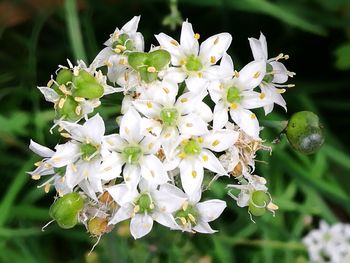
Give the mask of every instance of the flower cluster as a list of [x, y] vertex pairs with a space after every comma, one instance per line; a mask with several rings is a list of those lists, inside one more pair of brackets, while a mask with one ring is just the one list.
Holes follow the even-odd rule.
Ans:
[[313, 230], [309, 233], [303, 238], [303, 243], [306, 247], [309, 255], [310, 263], [339, 263], [350, 262], [350, 224], [337, 223], [331, 226], [322, 220], [318, 229]]
[[[273, 203], [264, 178], [254, 174], [256, 152], [260, 149], [271, 150], [264, 146], [260, 134], [261, 129], [257, 117], [251, 109], [263, 108], [266, 114], [270, 113], [276, 103], [286, 109], [286, 104], [281, 94], [292, 85], [282, 84], [295, 74], [288, 71], [280, 61], [289, 57], [282, 54], [269, 59], [265, 37], [262, 33], [259, 39], [249, 38], [254, 59], [239, 71], [235, 70], [231, 57], [226, 53], [233, 39], [229, 33], [217, 34], [200, 43], [200, 35], [194, 32], [191, 23], [184, 21], [179, 42], [163, 32], [155, 36], [159, 44], [146, 52], [142, 35], [137, 29], [140, 17], [135, 17], [120, 29], [116, 29], [105, 43], [105, 47], [88, 67], [81, 61], [74, 67], [69, 61], [69, 67], [61, 66], [45, 87], [38, 87], [48, 101], [53, 102], [56, 114], [53, 128], [57, 128], [64, 141], [52, 150], [31, 141], [30, 149], [44, 158], [30, 174], [33, 179], [50, 178], [42, 184], [47, 192], [52, 184], [59, 196], [51, 207], [50, 215], [62, 228], [69, 228], [81, 221], [92, 235], [99, 236], [110, 231], [119, 222], [130, 219], [130, 232], [135, 239], [149, 234], [155, 221], [171, 229], [190, 232], [215, 233], [208, 223], [219, 217], [226, 206], [226, 202], [218, 199], [202, 201], [203, 194], [213, 182], [223, 176], [230, 176], [237, 183], [228, 185], [229, 195], [235, 199], [239, 207], [247, 206], [250, 215], [259, 216], [268, 210], [274, 212], [278, 207]], [[117, 132], [106, 135], [104, 121], [99, 114], [94, 114], [94, 109], [100, 106], [102, 96], [121, 91], [123, 99]]]

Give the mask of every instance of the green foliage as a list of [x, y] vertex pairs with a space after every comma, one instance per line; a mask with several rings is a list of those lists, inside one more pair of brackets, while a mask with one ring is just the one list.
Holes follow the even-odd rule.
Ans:
[[[226, 178], [211, 186], [210, 191], [205, 193], [204, 198], [226, 198], [228, 206], [222, 217], [214, 222], [213, 227], [221, 232], [211, 235], [197, 235], [168, 230], [156, 224], [151, 234], [143, 239], [135, 241], [130, 238], [127, 221], [119, 225], [117, 231], [104, 235], [94, 252], [89, 257], [87, 254], [96, 240], [88, 237], [84, 226], [62, 231], [55, 223], [42, 232], [41, 227], [50, 220], [49, 207], [54, 201], [53, 190], [46, 194], [43, 189], [37, 188], [38, 182], [31, 182], [26, 172], [34, 169], [33, 164], [37, 159], [27, 150], [30, 138], [53, 147], [57, 142], [47, 136], [55, 114], [50, 104], [45, 101], [35, 86], [45, 86], [58, 64], [65, 64], [65, 58], [86, 59], [89, 64], [102, 47], [103, 43], [116, 26], [120, 27], [134, 15], [142, 14], [141, 31], [145, 32], [146, 48], [151, 42], [156, 43], [152, 35], [165, 16], [166, 1], [115, 1], [87, 1], [85, 6], [77, 6], [74, 0], [67, 0], [62, 7], [51, 7], [28, 17], [26, 23], [0, 30], [0, 160], [1, 170], [0, 201], [0, 262], [8, 263], [55, 262], [138, 262], [247, 262], [258, 263], [282, 262], [287, 263], [306, 262], [305, 248], [300, 244], [301, 237], [316, 225], [321, 218], [331, 223], [348, 220], [350, 215], [350, 182], [348, 177], [350, 166], [349, 122], [350, 104], [346, 96], [350, 83], [348, 72], [339, 71], [349, 69], [349, 33], [350, 16], [348, 0], [274, 0], [185, 0], [179, 1], [178, 9], [183, 17], [188, 18], [203, 37], [227, 30], [234, 36], [233, 46], [229, 51], [233, 56], [236, 67], [251, 60], [248, 47], [241, 49], [241, 43], [261, 30], [267, 36], [271, 57], [281, 52], [288, 52], [291, 56], [288, 67], [296, 71], [295, 88], [287, 90], [285, 96], [289, 112], [278, 111], [265, 118], [263, 114], [258, 115], [259, 119], [286, 120], [293, 111], [308, 110], [318, 113], [325, 127], [327, 136], [325, 143], [316, 155], [306, 156], [291, 150], [286, 138], [282, 136], [280, 144], [269, 143], [278, 136], [278, 131], [268, 127], [264, 129], [262, 137], [267, 139], [265, 143], [273, 148], [273, 154], [262, 151], [257, 158], [257, 173], [267, 178], [273, 200], [280, 208], [274, 217], [269, 213], [255, 219], [256, 224], [251, 222], [246, 209], [237, 208], [233, 200], [226, 196], [225, 182], [233, 182]], [[115, 119], [120, 108], [121, 96], [117, 94], [107, 97], [105, 106], [97, 109], [107, 120], [106, 127], [109, 132], [116, 129]], [[157, 78], [156, 74], [150, 74], [150, 80]], [[158, 32], [168, 30], [162, 27]]]

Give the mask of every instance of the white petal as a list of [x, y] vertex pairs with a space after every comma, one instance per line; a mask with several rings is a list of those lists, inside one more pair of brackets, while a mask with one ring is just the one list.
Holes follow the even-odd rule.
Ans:
[[100, 115], [98, 114], [96, 114], [96, 115], [86, 121], [83, 125], [83, 131], [86, 138], [86, 139], [91, 140], [96, 144], [101, 144], [105, 131], [105, 127], [104, 122]]
[[137, 31], [139, 21], [141, 16], [135, 16], [123, 26], [121, 30], [122, 31], [126, 33], [132, 33]]
[[288, 72], [286, 68], [282, 63], [273, 61], [275, 62], [273, 62], [270, 63], [273, 68], [273, 71], [276, 72], [273, 76], [273, 82], [276, 83], [284, 83], [288, 80], [288, 76], [287, 72]]
[[138, 111], [148, 118], [153, 119], [159, 118], [159, 115], [161, 110], [161, 106], [157, 103], [156, 103], [151, 100], [135, 100], [133, 103], [133, 104]]
[[56, 102], [60, 99], [60, 97], [52, 88], [44, 87], [38, 87], [38, 88], [40, 91], [44, 96], [46, 101], [55, 103]]
[[212, 131], [208, 133], [203, 136], [203, 140], [202, 147], [207, 148], [213, 151], [217, 152], [221, 152], [227, 149], [234, 144], [237, 140], [239, 136], [239, 133], [235, 131], [227, 129], [220, 129], [222, 130]]
[[219, 60], [220, 60], [224, 53], [226, 52], [230, 45], [232, 41], [232, 36], [228, 33], [220, 33], [208, 38], [201, 44], [200, 48], [200, 52], [199, 56], [200, 56], [205, 65], [210, 65], [214, 64]]
[[156, 120], [146, 118], [142, 118], [141, 121], [141, 131], [142, 131], [144, 136], [153, 136], [158, 137], [162, 131], [162, 126], [160, 122]]
[[190, 55], [192, 54], [197, 56], [198, 55], [199, 47], [198, 40], [193, 36], [195, 35], [192, 26], [192, 24], [186, 21], [184, 23], [183, 21], [182, 27], [180, 41], [181, 47], [184, 52], [186, 55]]
[[183, 56], [183, 51], [182, 53], [181, 48], [177, 41], [167, 35], [163, 33], [159, 33], [161, 34], [155, 35], [155, 36], [157, 40], [163, 49], [167, 50], [171, 55], [171, 64], [175, 66], [180, 66], [180, 61]]
[[121, 152], [122, 152], [124, 148], [128, 145], [127, 141], [122, 138], [121, 137], [119, 134], [113, 134], [105, 136], [104, 136], [103, 140], [103, 144], [107, 149], [116, 151]]
[[153, 219], [160, 224], [167, 227], [171, 229], [175, 229], [177, 228], [177, 224], [173, 216], [174, 215], [172, 215], [168, 213], [154, 212], [152, 215]]
[[115, 55], [115, 54], [110, 47], [105, 47], [105, 48], [101, 50], [90, 65], [89, 68], [95, 69], [100, 67], [105, 66], [111, 56]]
[[85, 179], [86, 180], [82, 180], [79, 184], [79, 186], [84, 192], [86, 194], [93, 200], [97, 202], [98, 200], [95, 192], [93, 188], [89, 182]]
[[191, 76], [185, 80], [186, 84], [186, 86], [190, 92], [194, 93], [195, 94], [201, 93], [207, 90], [208, 88], [209, 81], [205, 78], [200, 77], [196, 76]]
[[133, 206], [131, 205], [126, 205], [128, 206], [120, 207], [112, 218], [109, 222], [108, 224], [110, 225], [112, 224], [116, 224], [120, 222], [130, 218], [132, 216], [133, 212]]
[[138, 191], [135, 189], [129, 189], [127, 185], [125, 184], [119, 184], [106, 188], [106, 189], [108, 192], [117, 203], [122, 207], [126, 206], [128, 203], [132, 203], [139, 195]]
[[[83, 162], [78, 162], [78, 164], [76, 165], [72, 163], [68, 165], [67, 164], [65, 177], [66, 179], [66, 183], [69, 188], [72, 189], [84, 179], [84, 175], [82, 171], [80, 170], [85, 168], [80, 166], [85, 164], [81, 163]], [[79, 165], [79, 171], [77, 165]]]
[[227, 173], [226, 171], [218, 159], [213, 153], [206, 149], [202, 149], [200, 156], [201, 156], [201, 160], [203, 167], [211, 171], [220, 175], [227, 175]]
[[226, 207], [226, 202], [221, 200], [215, 199], [214, 200], [210, 200], [203, 202], [197, 204], [196, 207], [198, 209], [200, 216], [201, 220], [205, 221], [206, 222], [210, 222], [218, 218]]
[[168, 80], [164, 80], [160, 83], [162, 84], [158, 87], [157, 86], [157, 91], [152, 90], [152, 94], [153, 101], [158, 103], [166, 107], [170, 107], [174, 105], [176, 97], [178, 93], [178, 85], [173, 81]]
[[137, 165], [133, 165], [125, 164], [123, 171], [123, 174], [124, 180], [129, 189], [136, 189], [137, 186], [140, 180], [140, 167]]
[[140, 238], [148, 234], [151, 230], [153, 226], [153, 220], [151, 216], [144, 214], [145, 215], [140, 214], [136, 214], [131, 220], [130, 225], [130, 232], [132, 236], [136, 239]]
[[203, 179], [204, 173], [203, 167], [200, 161], [196, 159], [189, 160], [185, 159], [180, 162], [179, 166], [181, 179], [182, 186], [184, 190], [189, 196], [193, 195], [196, 191], [201, 191], [201, 187]]
[[250, 90], [246, 90], [248, 91], [243, 91], [241, 94], [242, 97], [240, 103], [243, 108], [248, 109], [253, 109], [262, 107], [271, 103], [272, 101], [270, 97], [265, 94], [263, 94]]
[[152, 193], [152, 196], [154, 199], [158, 210], [163, 213], [171, 213], [178, 210], [180, 208], [187, 198], [185, 194], [178, 188], [175, 186], [171, 184], [166, 183], [161, 185], [159, 190]]
[[259, 40], [254, 38], [248, 38], [251, 49], [253, 54], [254, 60], [267, 60], [268, 56], [267, 51], [267, 47], [266, 40], [263, 34], [261, 32]]
[[[187, 76], [186, 72], [184, 72], [182, 68], [176, 67], [171, 67], [167, 69], [163, 72], [163, 79], [168, 81], [178, 83], [182, 83], [185, 79]], [[172, 65], [176, 65], [173, 62], [172, 60]]]
[[230, 78], [233, 76], [234, 72], [234, 64], [230, 55], [226, 53], [225, 52], [221, 60], [220, 65], [220, 70], [222, 78]]
[[115, 152], [111, 152], [108, 156], [104, 158], [101, 164], [100, 170], [98, 174], [98, 178], [108, 181], [114, 179], [118, 177], [120, 177], [122, 165], [124, 164], [124, 160], [122, 159], [120, 154]]
[[143, 178], [144, 178], [150, 183], [154, 185], [158, 185], [166, 183], [169, 179], [167, 173], [164, 168], [163, 164], [161, 162], [156, 156], [152, 155], [144, 155], [142, 161], [140, 164], [141, 168], [141, 174]]
[[200, 118], [200, 117], [195, 114], [188, 114], [190, 115], [182, 116], [180, 117], [178, 127], [181, 134], [192, 136], [190, 135], [197, 136], [202, 135], [208, 132], [207, 125], [207, 123]]
[[71, 142], [68, 142], [62, 145], [56, 145], [55, 149], [56, 151], [54, 155], [51, 158], [52, 165], [55, 167], [62, 167], [68, 164], [73, 163], [80, 157], [80, 149], [79, 145]]
[[199, 221], [195, 227], [193, 227], [193, 230], [200, 233], [211, 234], [217, 232], [216, 230], [213, 230], [207, 222]]
[[35, 142], [32, 140], [30, 140], [30, 142], [29, 149], [33, 151], [35, 153], [42, 157], [49, 157], [53, 156], [55, 152], [52, 150]]
[[258, 86], [261, 82], [265, 75], [266, 71], [266, 62], [261, 60], [259, 61], [253, 61], [249, 63], [245, 66], [243, 68], [239, 73], [239, 77], [236, 79], [240, 82], [239, 83], [244, 87], [240, 89], [247, 90], [252, 89]]
[[144, 137], [142, 141], [141, 140], [140, 145], [144, 154], [156, 154], [159, 150], [161, 145], [161, 141], [159, 137], [151, 134], [148, 134], [148, 135]]
[[213, 118], [213, 129], [215, 130], [223, 128], [227, 123], [228, 121], [228, 109], [225, 104], [224, 102], [220, 101], [215, 105], [214, 109]]
[[137, 111], [132, 107], [129, 108], [129, 109], [122, 118], [121, 120], [120, 129], [119, 133], [122, 138], [127, 140], [130, 143], [138, 143], [143, 137], [140, 126], [141, 121], [141, 117]]
[[208, 90], [211, 98], [214, 103], [218, 103], [219, 100], [222, 99], [223, 93], [222, 85], [220, 81], [218, 80], [216, 81], [211, 81], [208, 87]]
[[233, 121], [246, 133], [254, 138], [258, 138], [259, 136], [259, 130], [260, 130], [258, 121], [254, 113], [253, 113], [249, 110], [244, 109], [240, 107], [238, 108], [230, 111], [230, 115]]
[[181, 95], [177, 100], [175, 104], [175, 106], [178, 110], [181, 115], [185, 115], [190, 113], [194, 111], [197, 104], [198, 103], [202, 101], [208, 93], [206, 91], [202, 91], [204, 92], [198, 93], [186, 92]]
[[203, 102], [199, 102], [196, 107], [194, 113], [196, 114], [203, 120], [207, 123], [213, 120], [213, 114], [210, 107], [205, 103]]

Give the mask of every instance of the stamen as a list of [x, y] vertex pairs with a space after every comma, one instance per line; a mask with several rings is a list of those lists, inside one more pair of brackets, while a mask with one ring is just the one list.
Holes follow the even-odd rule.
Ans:
[[147, 68], [147, 71], [151, 73], [153, 73], [157, 71], [155, 67], [151, 66]]
[[195, 39], [199, 40], [200, 38], [200, 34], [199, 33], [195, 33], [194, 36]]

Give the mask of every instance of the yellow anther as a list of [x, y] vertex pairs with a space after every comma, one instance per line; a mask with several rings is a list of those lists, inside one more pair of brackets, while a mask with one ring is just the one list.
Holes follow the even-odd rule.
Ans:
[[288, 84], [287, 87], [290, 88], [295, 87], [295, 84]]
[[136, 205], [133, 210], [135, 212], [133, 213], [138, 213], [140, 210], [140, 206], [138, 205]]
[[112, 168], [113, 167], [109, 166], [105, 168], [104, 167], [104, 171], [106, 171], [106, 172], [111, 170]]
[[186, 123], [186, 127], [193, 127], [193, 124], [191, 123]]
[[120, 52], [121, 54], [122, 50], [118, 48], [113, 49], [114, 52], [119, 54]]
[[204, 140], [203, 137], [198, 137], [197, 140], [199, 143], [203, 143]]
[[193, 215], [189, 213], [188, 216], [188, 217], [190, 220], [191, 221], [195, 224], [196, 224], [196, 220], [194, 216]]
[[266, 96], [266, 94], [262, 92], [263, 93], [260, 93], [259, 97], [260, 99], [264, 99]]
[[215, 56], [211, 56], [210, 59], [210, 61], [212, 64], [216, 63], [216, 57]]
[[109, 68], [113, 66], [113, 64], [107, 60], [105, 60], [104, 63], [108, 68], [109, 66]]
[[61, 135], [61, 136], [65, 138], [70, 139], [71, 137], [71, 135], [69, 133], [63, 132], [59, 134]]
[[186, 225], [187, 223], [186, 218], [182, 217], [179, 217], [180, 220], [183, 225]]
[[171, 134], [169, 133], [167, 133], [163, 136], [166, 138], [172, 137], [171, 136]]
[[77, 166], [74, 164], [73, 163], [71, 167], [73, 172], [76, 173], [77, 171]]
[[154, 178], [155, 177], [155, 173], [154, 170], [150, 170], [150, 175]]
[[170, 43], [175, 46], [178, 46], [179, 45], [177, 41], [173, 40], [171, 40]]
[[219, 37], [216, 37], [214, 41], [214, 45], [218, 44], [219, 40]]
[[41, 177], [42, 176], [38, 174], [34, 174], [34, 176], [33, 174], [31, 178], [34, 180], [39, 180]]
[[194, 38], [198, 40], [199, 38], [200, 40], [200, 34], [199, 33], [195, 33], [194, 36]]
[[41, 161], [39, 161], [34, 164], [34, 165], [38, 167], [39, 166], [41, 166], [43, 162]]
[[197, 173], [194, 169], [191, 174], [193, 178], [196, 178], [197, 174]]
[[163, 90], [166, 94], [169, 94], [169, 89], [164, 87]]
[[44, 188], [44, 192], [47, 193], [49, 192], [51, 184], [50, 186], [50, 184], [46, 184]]
[[181, 141], [182, 146], [183, 145], [185, 145], [190, 141], [188, 139], [185, 139]]
[[148, 149], [151, 150], [153, 148], [154, 144], [153, 143], [149, 143], [148, 145]]
[[82, 102], [86, 100], [82, 97], [74, 97], [74, 100], [77, 102]]
[[124, 130], [126, 134], [129, 134], [129, 130], [126, 126], [124, 129]]
[[52, 166], [52, 165], [48, 163], [45, 163], [44, 166], [44, 168], [48, 169], [53, 167]]
[[235, 70], [234, 72], [234, 76], [237, 78], [239, 78], [240, 75], [238, 71]]
[[63, 94], [67, 95], [71, 95], [71, 93], [68, 89], [67, 91], [67, 87], [63, 84], [59, 86], [59, 89]]
[[230, 106], [231, 109], [237, 109], [238, 105], [235, 103], [231, 103]]
[[189, 203], [186, 201], [185, 201], [182, 206], [183, 211], [186, 211], [188, 207]]
[[117, 62], [121, 65], [123, 65], [127, 64], [126, 59], [122, 58]]
[[89, 177], [89, 172], [86, 170], [84, 170], [83, 175], [85, 178]]
[[251, 119], [256, 119], [256, 115], [253, 113], [250, 115]]
[[51, 79], [50, 79], [47, 84], [47, 88], [48, 86], [50, 88], [53, 84], [55, 82]]
[[214, 146], [214, 147], [218, 145], [220, 142], [219, 140], [215, 140], [212, 142], [212, 146]]
[[258, 78], [261, 74], [258, 70], [253, 76], [253, 78]]
[[149, 206], [150, 209], [154, 209], [155, 207], [155, 206], [152, 202]]
[[152, 108], [153, 106], [154, 105], [150, 102], [147, 102], [146, 104], [148, 108]]
[[202, 72], [198, 72], [197, 74], [199, 78], [202, 78], [203, 76]]
[[126, 49], [126, 47], [122, 45], [117, 45], [116, 47], [122, 51], [125, 51]]
[[286, 92], [286, 89], [276, 89], [277, 93], [278, 93], [282, 94]]
[[155, 67], [151, 66], [147, 68], [147, 72], [153, 73], [157, 71]]
[[62, 109], [64, 105], [66, 100], [64, 99], [66, 98], [61, 98], [58, 103], [58, 107]]
[[75, 109], [75, 113], [78, 115], [82, 114], [81, 113], [82, 108], [81, 107], [79, 104]]
[[186, 158], [186, 154], [183, 152], [182, 152], [178, 154], [178, 156], [181, 160], [182, 159]]
[[277, 205], [271, 202], [267, 205], [267, 208], [274, 211], [274, 210], [278, 210], [279, 208]]
[[180, 101], [182, 103], [188, 102], [188, 98], [181, 98]]
[[186, 60], [185, 59], [181, 59], [179, 63], [181, 64], [179, 65], [185, 65], [186, 64]]
[[202, 158], [206, 163], [208, 160], [208, 156], [207, 155], [203, 155]]

